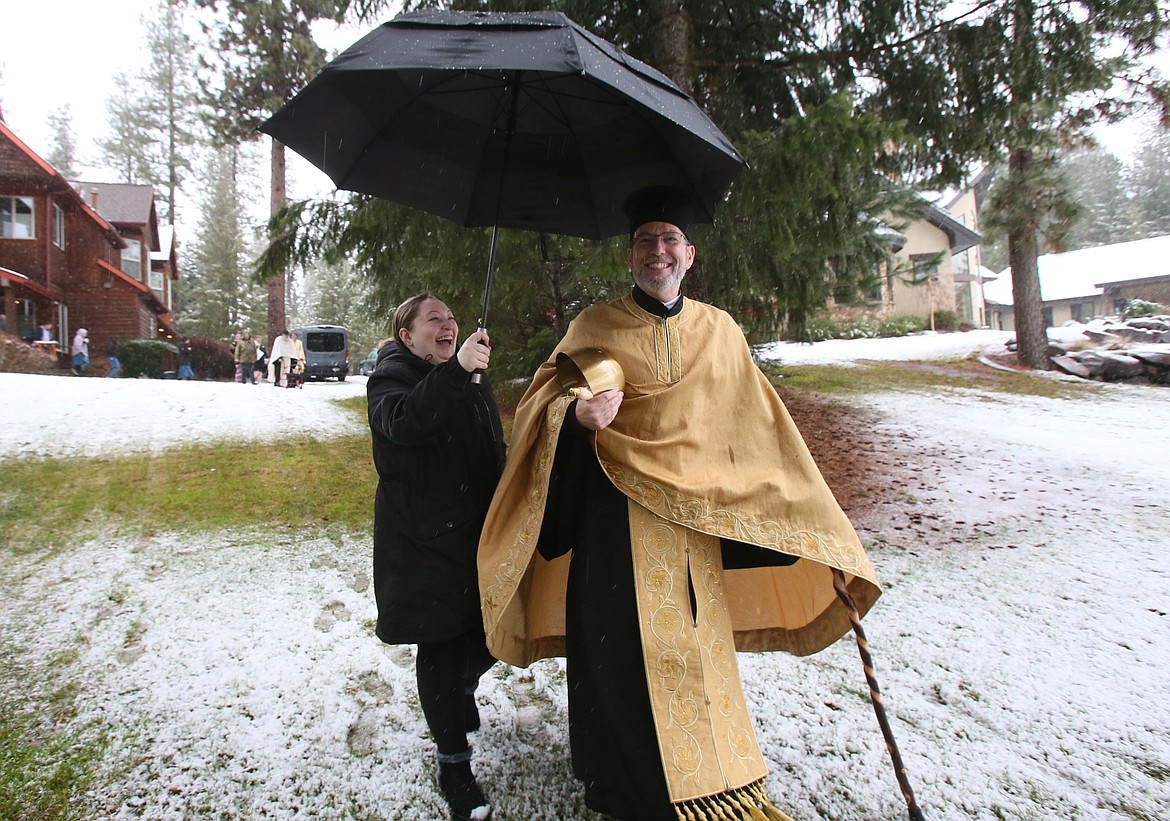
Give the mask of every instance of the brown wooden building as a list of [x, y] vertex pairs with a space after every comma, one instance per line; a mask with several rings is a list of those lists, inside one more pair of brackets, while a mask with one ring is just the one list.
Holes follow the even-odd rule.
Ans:
[[151, 186], [112, 184], [71, 183], [28, 147], [0, 119], [0, 286], [7, 331], [25, 338], [40, 324], [51, 323], [60, 354], [67, 354], [73, 333], [84, 326], [89, 332], [91, 359], [104, 357], [108, 340], [115, 335], [122, 339], [174, 337], [172, 285], [179, 274], [172, 230], [160, 231]]

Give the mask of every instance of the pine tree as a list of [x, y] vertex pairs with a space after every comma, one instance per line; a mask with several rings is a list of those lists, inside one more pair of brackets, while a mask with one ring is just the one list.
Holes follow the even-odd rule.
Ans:
[[[1143, 97], [1170, 109], [1170, 91], [1160, 77], [1143, 67], [1143, 59], [1155, 49], [1170, 28], [1170, 19], [1161, 0], [1117, 0], [1107, 3], [1073, 0], [1040, 3], [1035, 0], [996, 0], [982, 5], [959, 24], [940, 30], [932, 53], [936, 58], [933, 88], [957, 107], [952, 115], [943, 107], [927, 118], [923, 134], [933, 134], [929, 150], [946, 149], [954, 158], [979, 156], [988, 159], [1006, 156], [1007, 170], [982, 224], [1007, 235], [1014, 299], [1014, 310], [1020, 361], [1033, 368], [1050, 369], [1040, 295], [1037, 258], [1045, 247], [1060, 247], [1076, 212], [1056, 170], [1058, 146], [1078, 143], [1094, 123], [1118, 119], [1132, 111]], [[908, 116], [910, 95], [903, 93], [885, 97], [890, 113]], [[908, 73], [906, 81], [921, 86], [928, 74]]]
[[[311, 24], [318, 20], [335, 18], [339, 12], [338, 4], [329, 0], [193, 0], [206, 14], [203, 21], [204, 32], [211, 38], [214, 55], [201, 63], [212, 79], [202, 82], [202, 91], [209, 108], [208, 119], [219, 143], [255, 139], [255, 127], [282, 105], [312, 77], [324, 62], [324, 52], [313, 39]], [[272, 338], [286, 327], [286, 271], [274, 274], [268, 282], [267, 337]], [[271, 139], [270, 214], [276, 214], [286, 203], [285, 149], [281, 143]]]
[[1066, 239], [1064, 251], [1113, 244], [1135, 238], [1132, 234], [1135, 222], [1135, 211], [1127, 193], [1123, 163], [1107, 150], [1096, 146], [1089, 146], [1059, 155], [1059, 167], [1071, 199], [1077, 204], [1079, 212]]
[[114, 79], [115, 92], [107, 98], [106, 105], [109, 116], [109, 136], [97, 141], [104, 162], [118, 173], [121, 183], [142, 184], [153, 180], [157, 146], [153, 132], [155, 124], [152, 112], [146, 100], [137, 93], [138, 81], [119, 73]]
[[47, 123], [52, 133], [52, 145], [45, 159], [59, 172], [68, 179], [75, 179], [78, 175], [78, 162], [75, 137], [73, 132], [71, 107], [67, 104], [47, 118]]
[[1170, 130], [1155, 124], [1148, 129], [1147, 136], [1135, 158], [1128, 177], [1133, 196], [1133, 202], [1140, 229], [1140, 237], [1150, 237], [1170, 234]]
[[197, 144], [198, 100], [195, 77], [194, 44], [184, 30], [185, 21], [180, 0], [160, 0], [155, 18], [145, 22], [151, 61], [141, 79], [147, 94], [145, 106], [151, 121], [151, 134], [156, 143], [149, 181], [161, 189], [166, 212], [162, 215], [169, 222], [175, 222], [177, 193], [191, 167], [191, 157]]
[[204, 173], [206, 185], [200, 206], [199, 226], [179, 287], [178, 319], [185, 333], [226, 340], [243, 326], [258, 331], [255, 323], [263, 317], [263, 291], [252, 283], [248, 266], [256, 250], [249, 238], [251, 231], [247, 221], [238, 180], [239, 149], [227, 147], [218, 150], [209, 158]]

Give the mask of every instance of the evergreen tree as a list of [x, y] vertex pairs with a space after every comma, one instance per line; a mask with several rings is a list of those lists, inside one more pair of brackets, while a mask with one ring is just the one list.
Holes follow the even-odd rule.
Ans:
[[1155, 124], [1149, 128], [1141, 149], [1137, 153], [1129, 173], [1129, 184], [1133, 194], [1133, 201], [1140, 233], [1134, 238], [1170, 235], [1170, 129]]
[[1112, 154], [1099, 146], [1089, 146], [1074, 151], [1062, 153], [1059, 158], [1059, 167], [1071, 199], [1077, 204], [1079, 212], [1071, 227], [1064, 250], [1073, 250], [1123, 242], [1134, 238], [1135, 212], [1126, 189], [1123, 163]]
[[155, 18], [146, 21], [147, 41], [152, 60], [141, 79], [146, 93], [145, 108], [150, 121], [150, 134], [156, 144], [151, 165], [149, 181], [162, 190], [166, 213], [159, 215], [172, 224], [175, 220], [177, 192], [191, 166], [191, 155], [197, 145], [198, 99], [195, 79], [194, 44], [185, 31], [181, 0], [160, 0]]
[[258, 335], [257, 321], [263, 318], [263, 293], [252, 283], [248, 266], [256, 251], [246, 217], [238, 179], [239, 152], [237, 148], [225, 147], [216, 151], [208, 160], [204, 174], [206, 185], [200, 205], [199, 227], [179, 284], [178, 320], [185, 334], [200, 335], [225, 340], [242, 327], [249, 327]]
[[[255, 128], [309, 81], [324, 62], [324, 53], [314, 40], [310, 26], [317, 20], [335, 18], [340, 12], [335, 0], [193, 0], [206, 13], [202, 27], [213, 43], [214, 56], [201, 62], [214, 80], [203, 81], [202, 90], [210, 109], [208, 119], [219, 143], [255, 139]], [[271, 339], [286, 327], [286, 271], [274, 274], [268, 282], [267, 337]], [[270, 214], [276, 214], [286, 203], [285, 149], [281, 143], [271, 139]]]
[[107, 98], [106, 105], [109, 116], [109, 136], [99, 140], [98, 144], [103, 161], [118, 173], [121, 183], [140, 184], [150, 181], [154, 176], [152, 168], [156, 146], [153, 133], [154, 123], [151, 110], [145, 99], [137, 93], [139, 82], [120, 73], [114, 77], [115, 92]]
[[73, 132], [71, 107], [67, 104], [46, 119], [52, 135], [52, 143], [46, 159], [61, 175], [68, 179], [75, 179], [79, 176], [75, 137]]
[[131, 78], [119, 74], [115, 79], [116, 92], [107, 99], [107, 107], [110, 117], [109, 136], [98, 143], [104, 160], [118, 171], [124, 182], [153, 185], [162, 192], [160, 220], [173, 223], [175, 219], [175, 201], [185, 173], [191, 169], [191, 157], [197, 145], [195, 125], [198, 115], [197, 97], [194, 90], [193, 43], [185, 33], [179, 0], [160, 0], [157, 18], [144, 21], [151, 60], [147, 68]]
[[[922, 65], [909, 66], [901, 83], [884, 91], [881, 100], [890, 113], [903, 116], [931, 140], [923, 147], [953, 157], [1006, 157], [1007, 172], [993, 196], [982, 226], [1005, 233], [1012, 273], [1015, 321], [1021, 362], [1033, 368], [1050, 368], [1040, 295], [1037, 258], [1045, 247], [1061, 247], [1076, 210], [1061, 182], [1056, 160], [1058, 145], [1078, 143], [1094, 123], [1118, 119], [1133, 110], [1143, 95], [1170, 108], [1170, 92], [1160, 77], [1143, 67], [1143, 59], [1159, 46], [1170, 22], [1163, 0], [1116, 0], [1107, 4], [1084, 0], [988, 0], [955, 25], [939, 30]], [[934, 91], [954, 104], [927, 112], [917, 121], [911, 114], [924, 111], [909, 92], [929, 80]]]

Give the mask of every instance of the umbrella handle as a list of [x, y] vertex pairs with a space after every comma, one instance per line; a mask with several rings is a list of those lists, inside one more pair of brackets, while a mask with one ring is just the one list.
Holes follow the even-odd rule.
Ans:
[[[482, 369], [477, 369], [471, 373], [471, 384], [481, 384], [483, 380], [484, 370]], [[477, 328], [477, 332], [483, 333], [487, 333], [487, 328], [484, 326], [482, 318]]]

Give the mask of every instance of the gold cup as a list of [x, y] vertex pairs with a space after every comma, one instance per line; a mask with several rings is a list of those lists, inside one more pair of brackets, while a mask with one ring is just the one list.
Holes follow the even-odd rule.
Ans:
[[625, 384], [624, 372], [618, 362], [610, 358], [600, 349], [590, 348], [576, 351], [570, 354], [563, 352], [556, 355], [557, 379], [567, 395], [581, 399], [590, 399], [595, 395], [607, 390], [624, 390]]

